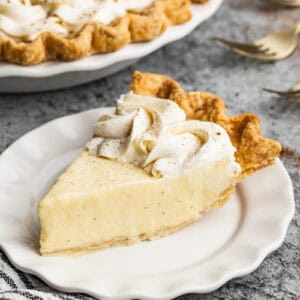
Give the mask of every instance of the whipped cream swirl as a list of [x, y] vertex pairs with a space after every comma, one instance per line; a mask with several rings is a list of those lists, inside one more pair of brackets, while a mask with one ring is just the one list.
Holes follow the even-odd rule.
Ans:
[[102, 116], [94, 126], [94, 138], [85, 146], [89, 151], [99, 156], [132, 163], [142, 168], [156, 178], [164, 178], [181, 176], [186, 170], [200, 167], [217, 161], [228, 160], [232, 163], [233, 172], [240, 172], [240, 166], [235, 160], [234, 154], [236, 150], [231, 143], [229, 136], [223, 128], [214, 123], [195, 120], [186, 120], [185, 112], [174, 102], [169, 100], [136, 95], [131, 92], [118, 99], [115, 114]]
[[127, 10], [140, 9], [148, 6], [155, 0], [0, 0], [0, 36], [6, 36], [17, 40], [32, 41], [41, 33], [46, 32], [52, 32], [64, 37], [68, 37], [73, 36], [81, 30], [85, 24], [92, 23], [99, 23], [108, 24], [118, 17], [124, 16]]

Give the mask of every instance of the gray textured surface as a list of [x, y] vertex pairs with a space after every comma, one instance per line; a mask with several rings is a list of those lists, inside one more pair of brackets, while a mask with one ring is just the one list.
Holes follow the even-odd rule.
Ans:
[[[49, 93], [25, 95], [12, 95], [0, 96], [0, 153], [19, 137], [30, 130], [37, 127], [45, 122], [65, 115], [100, 106], [111, 106], [119, 94], [126, 91], [133, 70], [162, 73], [168, 74], [181, 82], [186, 89], [207, 90], [222, 96], [225, 100], [230, 113], [252, 112], [261, 116], [263, 133], [267, 136], [278, 140], [285, 146], [295, 151], [291, 153], [285, 152], [283, 160], [294, 182], [296, 205], [296, 214], [290, 226], [284, 243], [279, 250], [268, 256], [259, 268], [248, 276], [232, 280], [217, 291], [204, 295], [189, 295], [179, 298], [186, 300], [207, 299], [300, 299], [300, 155], [299, 151], [300, 147], [300, 104], [294, 104], [262, 92], [261, 87], [286, 88], [300, 80], [300, 47], [293, 56], [284, 61], [276, 63], [262, 63], [240, 57], [214, 42], [211, 38], [216, 35], [240, 40], [253, 39], [281, 26], [293, 24], [300, 15], [300, 9], [295, 10], [271, 8], [258, 1], [227, 0], [216, 15], [184, 39], [168, 46], [143, 59], [135, 65], [117, 74], [100, 81], [67, 90]], [[41, 288], [52, 299], [50, 290], [40, 283]], [[30, 275], [27, 279], [35, 284], [40, 281]]]

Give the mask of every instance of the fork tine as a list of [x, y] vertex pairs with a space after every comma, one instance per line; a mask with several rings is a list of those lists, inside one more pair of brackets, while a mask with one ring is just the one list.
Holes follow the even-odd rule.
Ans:
[[236, 42], [228, 40], [221, 38], [216, 37], [214, 39], [224, 44], [233, 49], [255, 54], [262, 53], [261, 48], [261, 46], [259, 45], [243, 43]]
[[257, 49], [259, 46], [253, 43], [244, 43], [236, 42], [222, 38], [219, 37], [215, 37], [214, 39], [225, 44], [233, 45], [237, 47], [241, 46], [244, 47], [250, 48]]
[[244, 56], [248, 57], [262, 60], [267, 61], [273, 61], [274, 57], [276, 57], [277, 53], [275, 52], [271, 52], [271, 50], [269, 48], [265, 49], [262, 50], [261, 48], [254, 51], [252, 50], [243, 49], [243, 48], [232, 47], [231, 49], [235, 52]]
[[264, 44], [258, 43], [249, 44], [245, 43], [241, 43], [228, 40], [221, 38], [216, 37], [214, 39], [228, 46], [229, 47], [234, 51], [245, 56], [249, 56], [250, 57], [259, 55], [260, 59], [267, 60], [272, 60], [272, 57], [276, 55], [277, 53], [273, 51], [271, 53], [269, 48], [264, 48], [265, 46]]
[[299, 95], [300, 97], [300, 90], [290, 91], [291, 90], [287, 91], [281, 91], [265, 88], [263, 88], [264, 91], [276, 94], [281, 96], [285, 96], [287, 97], [291, 96], [295, 96]]
[[271, 89], [263, 88], [263, 90], [268, 92], [276, 94], [280, 96], [286, 97], [289, 102], [293, 102], [300, 103], [300, 88], [299, 90], [295, 90], [281, 91]]

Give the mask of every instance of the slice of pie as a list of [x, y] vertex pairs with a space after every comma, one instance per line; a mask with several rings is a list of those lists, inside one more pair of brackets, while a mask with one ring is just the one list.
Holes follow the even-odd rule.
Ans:
[[131, 92], [122, 96], [117, 102], [115, 114], [102, 116], [93, 128], [94, 136], [79, 156], [57, 180], [46, 196], [39, 203], [39, 216], [41, 225], [40, 248], [41, 255], [56, 254], [77, 254], [97, 249], [130, 244], [145, 240], [150, 240], [164, 236], [198, 219], [202, 213], [214, 207], [220, 207], [229, 199], [237, 184], [244, 176], [273, 163], [281, 148], [279, 143], [260, 137], [259, 120], [255, 115], [247, 114], [230, 117], [226, 116], [223, 101], [212, 94], [197, 92], [185, 93], [177, 82], [165, 76], [135, 72], [131, 86]]
[[31, 65], [50, 60], [64, 60], [68, 61], [78, 59], [93, 54], [115, 51], [131, 42], [139, 42], [152, 40], [165, 31], [168, 26], [184, 23], [191, 19], [192, 14], [190, 8], [191, 2], [198, 3], [204, 3], [209, 0], [74, 0], [58, 0], [54, 1], [34, 0], [11, 0], [9, 1], [0, 1], [0, 61], [4, 61], [24, 65]]

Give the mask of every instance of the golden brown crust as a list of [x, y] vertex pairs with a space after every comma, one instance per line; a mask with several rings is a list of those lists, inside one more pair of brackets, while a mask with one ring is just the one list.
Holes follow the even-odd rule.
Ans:
[[227, 116], [223, 100], [217, 96], [206, 92], [186, 92], [180, 87], [179, 83], [167, 76], [155, 74], [135, 72], [131, 84], [131, 90], [136, 94], [152, 96], [170, 99], [176, 102], [186, 113], [188, 119], [198, 119], [204, 121], [209, 121], [217, 123], [223, 127], [229, 135], [233, 144], [237, 148], [236, 159], [242, 168], [242, 176], [248, 175], [262, 168], [272, 164], [281, 151], [281, 147], [279, 143], [273, 140], [267, 139], [261, 136], [260, 131], [260, 123], [259, 118], [255, 115], [250, 113], [233, 116]]
[[[6, 39], [0, 37], [0, 60], [23, 65], [31, 65], [50, 60], [58, 60], [69, 61], [78, 59], [92, 54], [116, 51], [130, 42], [140, 42], [152, 40], [158, 36], [166, 30], [168, 26], [184, 23], [191, 19], [190, 0], [157, 0], [149, 7], [142, 10], [128, 12], [126, 16], [118, 19], [108, 25], [98, 24], [88, 24], [73, 38], [63, 38], [53, 33], [41, 33], [36, 40], [27, 43], [23, 42], [18, 42], [10, 38]], [[192, 2], [199, 3], [204, 3], [209, 0], [192, 0]]]

